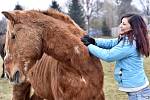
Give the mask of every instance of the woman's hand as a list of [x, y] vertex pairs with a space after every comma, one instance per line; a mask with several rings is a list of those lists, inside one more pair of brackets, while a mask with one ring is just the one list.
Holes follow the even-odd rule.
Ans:
[[81, 37], [81, 41], [85, 44], [83, 45], [89, 46], [87, 45], [91, 44], [95, 45], [96, 43], [95, 44], [95, 39], [91, 37], [88, 35], [83, 35], [85, 36]]

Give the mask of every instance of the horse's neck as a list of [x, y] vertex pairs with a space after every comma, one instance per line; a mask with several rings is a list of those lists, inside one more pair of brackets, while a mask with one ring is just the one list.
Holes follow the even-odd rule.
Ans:
[[66, 56], [70, 51], [71, 53], [71, 49], [67, 49], [72, 47], [72, 44], [69, 42], [73, 41], [70, 39], [64, 34], [57, 32], [52, 35], [51, 31], [48, 32], [48, 34], [47, 32], [45, 36], [44, 34], [43, 41], [43, 46], [44, 46], [43, 48], [44, 52], [53, 57], [59, 60], [65, 60]]
[[49, 55], [58, 60], [61, 61], [65, 62], [70, 60], [77, 59], [82, 61], [83, 55], [87, 55], [85, 53], [89, 54], [87, 53], [89, 52], [85, 52], [85, 48], [83, 46], [82, 42], [81, 42], [79, 37], [77, 37], [71, 33], [69, 34], [62, 31], [63, 32], [60, 32], [56, 31], [52, 36], [51, 32], [53, 31], [48, 31], [48, 33], [45, 32], [44, 36], [43, 34], [43, 52], [44, 52]]
[[45, 52], [47, 54], [60, 61], [66, 61], [70, 60], [74, 55], [75, 58], [76, 54], [86, 52], [82, 49], [86, 49], [84, 48], [83, 47], [83, 43], [79, 40], [81, 39], [74, 34], [79, 34], [83, 33], [84, 35], [84, 31], [83, 31], [77, 27], [73, 25], [68, 23], [64, 23], [64, 22], [51, 17], [47, 17], [47, 20], [45, 17], [44, 21], [41, 21], [40, 25], [37, 25], [41, 28], [42, 32], [42, 38], [43, 52]]

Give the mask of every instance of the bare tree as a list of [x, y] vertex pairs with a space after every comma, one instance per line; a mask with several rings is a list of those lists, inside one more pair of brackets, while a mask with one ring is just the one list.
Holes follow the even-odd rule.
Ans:
[[120, 5], [121, 1], [122, 0], [115, 0], [116, 4], [119, 5]]
[[113, 17], [115, 16], [112, 14], [116, 12], [113, 10], [113, 4], [112, 0], [105, 0], [104, 3], [104, 11], [105, 11], [104, 15], [104, 19], [102, 20], [105, 20], [107, 25], [109, 28], [113, 26], [112, 23], [113, 25]]
[[102, 7], [102, 2], [101, 4], [100, 0], [81, 0], [82, 5], [83, 4], [85, 12], [85, 14], [87, 22], [87, 30], [89, 33], [89, 27], [90, 25], [89, 24], [91, 17], [95, 15], [96, 16], [98, 16], [98, 13]]
[[148, 0], [139, 0], [141, 5], [142, 5], [144, 12], [145, 15], [150, 16], [150, 1]]
[[120, 0], [120, 5], [118, 7], [118, 11], [119, 21], [121, 17], [125, 14], [131, 12], [132, 7], [131, 4], [132, 0]]
[[150, 23], [150, 1], [148, 0], [139, 0], [141, 5], [142, 5], [144, 13], [145, 17], [146, 16], [148, 24]]
[[135, 7], [131, 5], [131, 4], [133, 0], [115, 0], [116, 5], [117, 3], [118, 13], [118, 21], [119, 23], [121, 18], [124, 14], [131, 13], [139, 13], [140, 11]]

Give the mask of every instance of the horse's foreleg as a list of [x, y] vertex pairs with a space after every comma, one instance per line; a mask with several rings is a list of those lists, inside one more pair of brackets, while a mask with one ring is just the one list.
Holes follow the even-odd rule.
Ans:
[[31, 87], [30, 83], [26, 82], [25, 82], [20, 85], [14, 85], [13, 88], [13, 95], [12, 100], [30, 100], [30, 87]]
[[4, 59], [5, 55], [4, 48], [5, 44], [3, 44], [1, 50], [0, 54], [3, 61], [2, 69], [2, 73], [1, 78], [4, 78], [5, 76], [5, 72]]
[[32, 95], [30, 100], [44, 100], [44, 99], [38, 96], [34, 93], [33, 95]]
[[5, 73], [4, 69], [5, 71], [4, 67], [4, 63], [3, 62], [2, 69], [2, 73], [1, 78], [4, 78], [5, 77]]

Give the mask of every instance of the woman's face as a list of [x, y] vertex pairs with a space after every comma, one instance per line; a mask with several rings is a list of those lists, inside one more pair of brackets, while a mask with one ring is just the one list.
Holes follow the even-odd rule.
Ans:
[[132, 30], [127, 18], [123, 18], [121, 24], [119, 25], [120, 29], [120, 33], [118, 34], [123, 34], [128, 31]]

